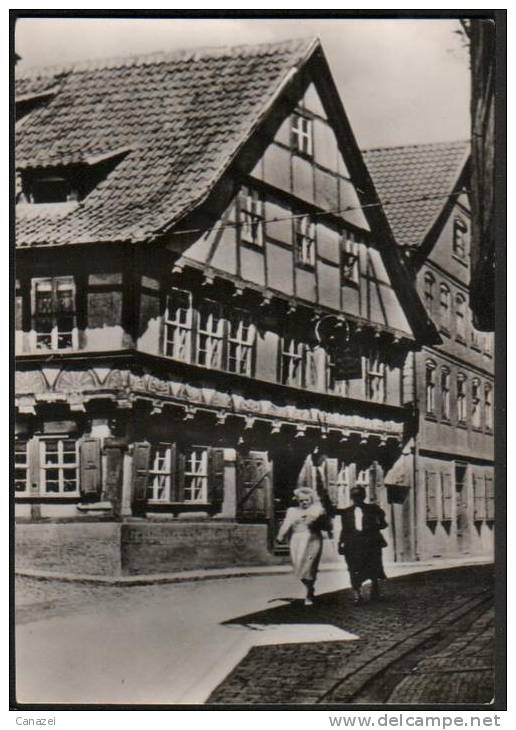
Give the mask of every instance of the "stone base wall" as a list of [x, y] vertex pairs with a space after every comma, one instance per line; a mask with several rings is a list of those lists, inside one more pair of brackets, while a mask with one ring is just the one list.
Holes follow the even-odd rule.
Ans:
[[16, 568], [21, 569], [45, 570], [51, 572], [110, 576], [167, 573], [207, 568], [222, 568], [232, 566], [272, 565], [286, 562], [288, 556], [275, 556], [268, 550], [267, 525], [208, 522], [192, 522], [154, 523], [150, 522], [106, 523], [95, 522], [86, 523], [16, 524]]
[[15, 524], [15, 564], [17, 569], [30, 569], [61, 573], [72, 573], [105, 576], [121, 575], [121, 557], [120, 550], [122, 525], [119, 523], [79, 522], [62, 524], [56, 523]]

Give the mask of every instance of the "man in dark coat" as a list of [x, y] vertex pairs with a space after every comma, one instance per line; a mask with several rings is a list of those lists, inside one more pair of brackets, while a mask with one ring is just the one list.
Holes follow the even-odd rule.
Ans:
[[375, 504], [365, 504], [366, 491], [361, 485], [351, 488], [350, 496], [353, 503], [350, 507], [337, 511], [341, 518], [342, 527], [339, 540], [339, 553], [344, 555], [349, 570], [354, 597], [355, 604], [360, 603], [361, 599], [360, 587], [363, 582], [368, 579], [372, 579], [372, 590], [371, 597], [375, 599], [380, 598], [378, 579], [386, 578], [382, 563], [382, 549], [387, 544], [379, 531], [387, 527], [383, 510]]

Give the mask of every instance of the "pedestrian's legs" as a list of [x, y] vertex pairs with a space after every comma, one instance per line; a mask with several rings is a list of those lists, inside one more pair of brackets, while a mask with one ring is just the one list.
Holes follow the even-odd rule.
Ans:
[[302, 582], [305, 586], [307, 592], [305, 601], [305, 605], [310, 605], [313, 603], [314, 593], [314, 588], [315, 580], [303, 579]]
[[354, 573], [350, 574], [353, 593], [353, 601], [356, 606], [361, 602], [362, 597], [361, 594], [361, 581], [359, 576]]

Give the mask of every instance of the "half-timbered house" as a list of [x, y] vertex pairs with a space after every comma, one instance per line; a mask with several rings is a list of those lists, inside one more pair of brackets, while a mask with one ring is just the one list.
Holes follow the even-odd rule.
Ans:
[[[336, 504], [346, 504], [349, 487], [360, 482], [386, 509], [399, 498], [384, 485], [383, 476], [403, 455], [414, 428], [413, 377], [406, 355], [439, 339], [401, 256], [355, 140], [318, 40], [251, 46], [205, 49], [20, 74], [17, 84], [16, 327], [16, 392], [15, 495], [20, 560], [35, 566], [68, 565], [88, 573], [156, 571], [275, 560], [274, 533], [297, 484], [312, 484]], [[413, 500], [404, 484], [403, 499]]]

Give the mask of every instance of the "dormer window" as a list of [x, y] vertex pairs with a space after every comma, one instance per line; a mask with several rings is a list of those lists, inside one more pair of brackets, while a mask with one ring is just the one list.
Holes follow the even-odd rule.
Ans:
[[77, 199], [77, 191], [73, 190], [69, 180], [62, 176], [52, 175], [54, 176], [43, 177], [33, 180], [29, 196], [29, 202], [34, 203], [54, 203], [65, 202]]
[[264, 210], [263, 198], [258, 191], [250, 189], [244, 189], [241, 194], [240, 201], [241, 237], [241, 242], [243, 243], [262, 248], [263, 246], [264, 234], [263, 230]]
[[313, 155], [313, 143], [312, 120], [306, 116], [296, 113], [292, 115], [291, 130], [291, 141], [294, 151], [310, 157]]

